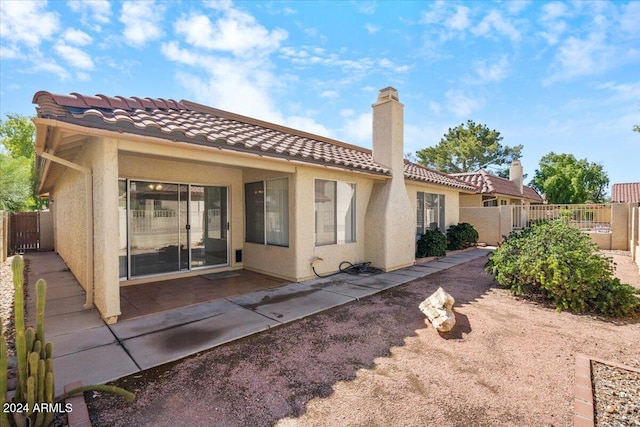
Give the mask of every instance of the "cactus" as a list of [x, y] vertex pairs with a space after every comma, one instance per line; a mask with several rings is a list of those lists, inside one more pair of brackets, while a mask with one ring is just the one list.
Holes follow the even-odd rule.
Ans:
[[[7, 379], [8, 363], [7, 346], [3, 331], [3, 319], [0, 317], [0, 404], [3, 408], [6, 401], [7, 389]], [[0, 411], [0, 426], [4, 427], [9, 425], [9, 420], [6, 411]]]
[[[53, 419], [54, 413], [35, 410], [35, 404], [51, 406], [55, 403], [77, 393], [90, 390], [96, 390], [112, 392], [131, 400], [135, 398], [134, 394], [114, 386], [108, 386], [102, 385], [81, 387], [54, 399], [55, 390], [53, 368], [53, 343], [45, 342], [44, 321], [46, 290], [46, 282], [40, 278], [36, 284], [36, 325], [35, 329], [31, 327], [25, 328], [24, 317], [24, 295], [23, 280], [24, 262], [21, 256], [15, 256], [12, 265], [15, 291], [14, 300], [14, 308], [16, 336], [15, 340], [18, 374], [16, 392], [13, 398], [12, 403], [27, 404], [28, 411], [24, 413], [13, 413], [13, 420], [18, 427], [41, 427], [48, 426]], [[6, 396], [7, 368], [6, 340], [0, 336], [0, 392], [2, 396], [1, 403], [5, 402]], [[7, 414], [0, 413], [0, 427], [10, 426]]]

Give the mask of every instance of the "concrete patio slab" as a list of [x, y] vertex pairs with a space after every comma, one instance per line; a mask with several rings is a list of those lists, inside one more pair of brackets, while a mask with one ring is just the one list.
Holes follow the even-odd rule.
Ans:
[[395, 271], [381, 274], [376, 276], [383, 280], [393, 281], [398, 285], [410, 282], [416, 278], [415, 276], [411, 276], [407, 275], [399, 274], [399, 270]]
[[432, 261], [428, 263], [429, 267], [433, 268], [448, 269], [458, 264], [456, 264], [447, 262], [443, 262], [440, 260], [435, 260], [437, 261]]
[[342, 283], [329, 286], [322, 291], [330, 292], [349, 297], [356, 300], [378, 293], [381, 290], [371, 287], [350, 283]]
[[56, 335], [64, 334], [85, 329], [89, 329], [104, 326], [105, 324], [98, 313], [96, 309], [91, 309], [78, 312], [57, 315], [47, 318], [45, 328], [47, 336], [52, 337]]
[[54, 358], [53, 362], [56, 379], [56, 396], [60, 395], [63, 391], [64, 385], [80, 379], [84, 385], [101, 384], [108, 382], [139, 371], [138, 367], [119, 344], [111, 344], [104, 346], [96, 347], [64, 356]]
[[122, 321], [110, 326], [114, 334], [121, 340], [125, 340], [134, 337], [171, 328], [207, 318], [217, 316], [228, 311], [235, 310], [237, 305], [223, 299], [200, 304], [144, 316], [129, 320]]
[[268, 299], [263, 299], [258, 302], [241, 306], [281, 323], [286, 323], [341, 305], [354, 301], [354, 298], [345, 295], [313, 289], [307, 290], [303, 289], [298, 291], [290, 293], [282, 294], [277, 297]]
[[54, 348], [54, 357], [59, 357], [87, 350], [91, 348], [108, 345], [116, 342], [116, 338], [106, 325], [101, 327], [80, 330], [66, 334], [62, 334], [49, 337], [49, 334], [45, 333], [47, 341], [52, 341]]
[[219, 315], [176, 327], [132, 338], [124, 341], [123, 344], [131, 356], [143, 370], [185, 357], [196, 353], [270, 328], [280, 323], [235, 305], [235, 308]]
[[411, 278], [420, 278], [424, 276], [425, 276], [425, 271], [420, 269], [416, 269], [414, 270], [413, 271], [414, 267], [409, 267], [402, 269], [393, 271], [392, 274], [400, 275], [403, 276], [407, 276]]
[[[67, 314], [73, 312], [84, 311], [83, 307], [86, 301], [85, 295], [77, 295], [75, 296], [71, 296], [64, 298], [56, 299], [46, 302], [45, 313], [45, 319], [62, 314]], [[30, 324], [35, 324], [36, 314], [36, 310], [30, 308], [27, 312], [26, 321]]]

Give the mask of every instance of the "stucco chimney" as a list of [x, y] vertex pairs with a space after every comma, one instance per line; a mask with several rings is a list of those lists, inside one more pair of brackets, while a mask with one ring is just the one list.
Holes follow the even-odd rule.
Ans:
[[509, 172], [509, 177], [510, 181], [514, 182], [519, 190], [520, 193], [523, 194], [523, 168], [519, 160], [513, 160]]
[[377, 102], [372, 105], [373, 109], [373, 157], [374, 161], [391, 169], [393, 178], [403, 177], [404, 163], [403, 132], [403, 115], [404, 105], [399, 102], [399, 98], [397, 90], [392, 87], [387, 87], [379, 91]]
[[365, 216], [365, 257], [373, 266], [389, 271], [412, 265], [415, 260], [415, 209], [410, 202], [404, 178], [403, 139], [403, 105], [399, 101], [398, 93], [395, 88], [388, 87], [379, 91], [377, 102], [373, 106], [373, 157], [374, 161], [390, 169], [392, 178], [374, 183]]

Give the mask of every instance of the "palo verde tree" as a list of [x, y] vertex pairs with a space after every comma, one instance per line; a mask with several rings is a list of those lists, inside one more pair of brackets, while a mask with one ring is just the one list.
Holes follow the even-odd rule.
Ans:
[[606, 191], [609, 184], [609, 178], [602, 165], [583, 159], [578, 160], [572, 154], [558, 154], [552, 152], [542, 157], [530, 185], [543, 194], [549, 203], [556, 204], [600, 203], [605, 201]]
[[508, 166], [512, 161], [520, 158], [523, 145], [518, 145], [513, 147], [501, 145], [502, 137], [499, 131], [489, 129], [486, 125], [474, 123], [471, 119], [454, 128], [449, 128], [436, 147], [427, 147], [416, 152], [420, 164], [447, 173], [472, 172], [482, 169], [486, 169], [501, 176], [508, 175]]
[[42, 208], [46, 201], [35, 196], [37, 177], [35, 167], [35, 154], [34, 145], [35, 127], [30, 117], [22, 116], [18, 114], [6, 114], [7, 120], [0, 119], [0, 209], [19, 211]]

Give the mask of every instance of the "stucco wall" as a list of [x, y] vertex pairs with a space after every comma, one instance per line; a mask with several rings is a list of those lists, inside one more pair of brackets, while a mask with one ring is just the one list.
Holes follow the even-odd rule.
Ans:
[[[68, 167], [57, 182], [54, 190], [50, 195], [51, 203], [50, 208], [53, 212], [54, 222], [54, 228], [55, 250], [65, 261], [70, 270], [84, 289], [87, 290], [87, 252], [93, 248], [87, 248], [87, 216], [89, 212], [87, 208], [87, 194], [85, 180], [83, 173]], [[84, 157], [82, 152], [79, 157]]]
[[479, 235], [478, 242], [490, 245], [496, 245], [502, 241], [502, 235], [508, 235], [511, 230], [511, 207], [506, 206], [500, 207], [465, 207], [460, 209], [460, 222], [466, 222], [471, 224], [475, 228]]
[[[370, 197], [373, 184], [373, 179], [363, 176], [334, 170], [326, 169], [300, 167], [296, 176], [296, 192], [295, 197], [296, 213], [295, 227], [296, 241], [296, 275], [299, 280], [315, 277], [309, 262], [315, 257], [319, 257], [324, 260], [315, 263], [315, 268], [319, 275], [337, 271], [341, 262], [346, 261], [353, 263], [369, 261], [365, 256], [365, 216]], [[315, 227], [314, 219], [315, 215], [315, 179], [336, 180], [356, 184], [356, 242], [316, 246], [314, 233]]]
[[460, 194], [460, 207], [481, 207], [482, 205], [482, 195], [480, 194]]

